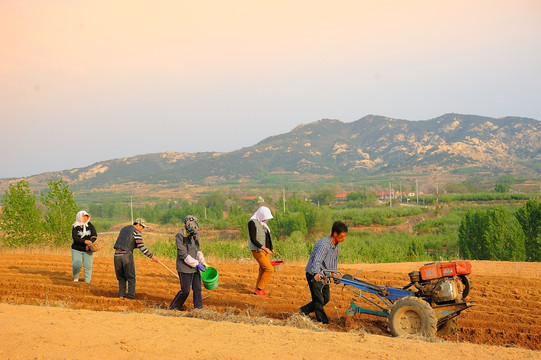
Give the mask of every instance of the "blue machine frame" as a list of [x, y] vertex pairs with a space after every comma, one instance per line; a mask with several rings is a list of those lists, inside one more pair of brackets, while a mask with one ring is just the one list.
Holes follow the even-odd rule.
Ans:
[[[352, 291], [357, 295], [380, 309], [381, 310], [375, 310], [366, 308], [359, 306], [353, 301], [350, 303], [350, 307], [346, 310], [346, 314], [353, 315], [356, 313], [364, 314], [369, 314], [384, 317], [388, 317], [394, 301], [409, 296], [415, 296], [415, 292], [391, 287], [380, 286], [352, 277], [351, 279], [332, 275], [330, 277], [335, 283], [347, 286], [352, 286], [360, 290], [358, 291]], [[362, 294], [362, 291], [374, 294], [386, 305], [388, 309], [385, 308], [368, 298]], [[339, 271], [328, 271], [328, 273], [336, 273], [342, 275]]]

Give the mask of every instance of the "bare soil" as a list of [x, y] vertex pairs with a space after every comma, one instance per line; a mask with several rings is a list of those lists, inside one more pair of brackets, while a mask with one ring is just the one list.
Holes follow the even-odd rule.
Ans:
[[[418, 359], [438, 352], [437, 347], [456, 357], [486, 359], [495, 358], [540, 358], [541, 342], [541, 263], [528, 263], [474, 261], [469, 300], [476, 306], [464, 311], [459, 318], [460, 332], [442, 342], [430, 342], [392, 338], [387, 329], [386, 319], [367, 315], [346, 316], [345, 312], [354, 296], [351, 289], [331, 285], [331, 301], [325, 308], [332, 322], [327, 328], [333, 332], [318, 333], [287, 327], [239, 324], [198, 320], [178, 317], [179, 312], [164, 310], [180, 288], [178, 280], [160, 265], [145, 259], [136, 259], [137, 279], [136, 301], [118, 298], [112, 257], [95, 255], [91, 284], [72, 281], [71, 258], [65, 255], [0, 253], [0, 303], [0, 332], [15, 345], [2, 348], [0, 358], [85, 358], [79, 349], [89, 349], [103, 356], [121, 358], [129, 352], [131, 358], [143, 358], [148, 338], [154, 339], [148, 351], [152, 352], [153, 345], [167, 352], [174, 341], [186, 331], [201, 338], [199, 358], [246, 358], [264, 347], [269, 357], [304, 358], [322, 357], [335, 358], [332, 345], [328, 350], [322, 339], [329, 339], [346, 354], [372, 354], [371, 358], [391, 358]], [[257, 267], [254, 263], [212, 263], [220, 273], [218, 289], [203, 291], [205, 308], [220, 312], [255, 313], [276, 321], [288, 318], [310, 299], [302, 264], [285, 264], [282, 271], [274, 273], [267, 286], [268, 298], [253, 295]], [[400, 263], [396, 264], [362, 264], [341, 266], [340, 270], [352, 274], [362, 269], [357, 277], [379, 285], [402, 286], [408, 283], [408, 272], [417, 268], [423, 263]], [[15, 344], [28, 344], [30, 338], [43, 344], [27, 347]], [[254, 346], [261, 336], [268, 339], [263, 347]], [[174, 261], [163, 261], [171, 269], [175, 268]], [[85, 341], [89, 333], [97, 339], [91, 342]], [[127, 336], [128, 322], [135, 332]], [[186, 303], [187, 310], [192, 308], [191, 296]], [[109, 354], [100, 344], [112, 346]], [[191, 347], [187, 354], [198, 356]], [[149, 357], [171, 358], [164, 354]], [[477, 347], [471, 344], [498, 345]], [[381, 336], [359, 336], [365, 333]], [[158, 333], [165, 338], [158, 342]], [[27, 307], [10, 305], [40, 305]], [[185, 354], [181, 349], [177, 349], [177, 354]]]

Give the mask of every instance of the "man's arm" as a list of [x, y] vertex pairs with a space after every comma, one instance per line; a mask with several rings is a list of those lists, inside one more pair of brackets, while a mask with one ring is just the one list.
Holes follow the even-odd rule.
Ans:
[[136, 245], [143, 254], [151, 259], [152, 259], [157, 262], [159, 260], [153, 256], [155, 255], [151, 253], [145, 245], [143, 241], [143, 238], [141, 232], [137, 231], [134, 232], [134, 237], [136, 244]]

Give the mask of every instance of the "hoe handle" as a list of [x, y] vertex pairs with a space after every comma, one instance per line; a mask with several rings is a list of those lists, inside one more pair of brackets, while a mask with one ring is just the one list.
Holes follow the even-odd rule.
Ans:
[[161, 265], [166, 269], [173, 275], [178, 279], [179, 278], [178, 274], [174, 272], [168, 267], [160, 261], [157, 262]]

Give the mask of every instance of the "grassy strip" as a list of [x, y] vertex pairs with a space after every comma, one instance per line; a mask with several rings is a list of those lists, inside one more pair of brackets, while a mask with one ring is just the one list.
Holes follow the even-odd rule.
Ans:
[[333, 220], [341, 220], [346, 222], [355, 226], [360, 225], [365, 225], [365, 226], [373, 224], [384, 225], [396, 225], [404, 222], [406, 217], [419, 215], [427, 211], [427, 208], [415, 206], [398, 206], [394, 207], [374, 208], [361, 208], [363, 209], [351, 208], [339, 209], [333, 210], [332, 214]]
[[[345, 263], [375, 263], [390, 262], [427, 261], [438, 260], [440, 257], [444, 259], [457, 259], [456, 240], [445, 234], [418, 235], [403, 233], [385, 233], [377, 234], [352, 231], [345, 242], [340, 245], [340, 262]], [[247, 245], [247, 240], [231, 240], [201, 241], [201, 248], [207, 258], [222, 261], [229, 261], [252, 257]], [[295, 232], [285, 240], [275, 241], [275, 250], [281, 254], [285, 260], [304, 262], [308, 260], [312, 249], [317, 239], [305, 240], [301, 232]], [[158, 256], [174, 260], [176, 256], [176, 249], [173, 239], [156, 241], [152, 247], [152, 251]]]

